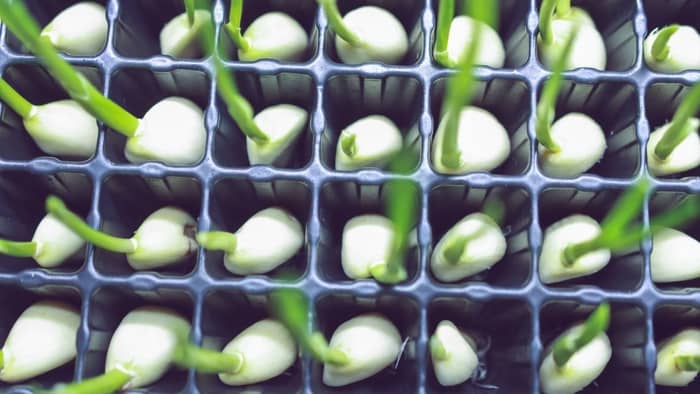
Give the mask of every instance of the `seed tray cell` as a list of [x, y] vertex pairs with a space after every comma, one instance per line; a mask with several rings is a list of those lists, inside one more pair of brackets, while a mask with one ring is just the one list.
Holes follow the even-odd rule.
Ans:
[[[284, 286], [304, 290], [316, 325], [328, 335], [343, 321], [365, 311], [384, 311], [408, 341], [398, 365], [342, 391], [323, 385], [321, 365], [303, 357], [283, 376], [252, 387], [225, 387], [214, 377], [173, 369], [157, 383], [138, 392], [160, 393], [323, 392], [439, 393], [450, 391], [437, 385], [427, 349], [428, 338], [439, 321], [446, 318], [492, 342], [477, 380], [459, 387], [460, 392], [493, 392], [492, 385], [504, 392], [540, 392], [538, 369], [550, 341], [566, 326], [583, 318], [598, 302], [610, 299], [614, 318], [609, 333], [615, 353], [604, 374], [584, 392], [696, 392], [697, 384], [683, 390], [664, 390], [653, 385], [656, 342], [686, 324], [697, 323], [698, 281], [657, 286], [651, 282], [649, 263], [652, 240], [643, 241], [637, 250], [616, 258], [597, 275], [548, 287], [538, 279], [538, 259], [545, 227], [567, 214], [586, 213], [601, 219], [617, 196], [649, 171], [644, 152], [650, 131], [667, 120], [689, 86], [700, 81], [697, 69], [670, 76], [649, 71], [641, 58], [642, 39], [652, 28], [674, 21], [698, 26], [695, 0], [649, 0], [573, 1], [590, 11], [606, 41], [608, 70], [576, 70], [565, 73], [567, 89], [558, 102], [557, 115], [579, 110], [592, 116], [603, 126], [609, 147], [604, 159], [586, 174], [570, 180], [548, 178], [539, 170], [534, 127], [535, 108], [542, 84], [551, 75], [538, 61], [536, 42], [539, 0], [501, 0], [499, 33], [507, 49], [504, 69], [477, 68], [478, 88], [474, 103], [492, 110], [511, 135], [514, 154], [494, 172], [444, 177], [431, 167], [432, 136], [439, 123], [441, 98], [450, 71], [436, 65], [432, 56], [437, 0], [357, 0], [340, 2], [341, 12], [366, 4], [385, 6], [397, 16], [410, 35], [411, 51], [398, 65], [371, 64], [355, 66], [339, 64], [327, 22], [313, 0], [266, 0], [246, 2], [243, 26], [265, 11], [284, 10], [294, 16], [311, 36], [307, 56], [298, 64], [271, 61], [239, 62], [222, 28], [227, 18], [229, 0], [212, 1], [218, 36], [218, 52], [257, 111], [271, 104], [293, 103], [310, 111], [309, 128], [292, 148], [291, 165], [250, 166], [245, 154], [245, 141], [218, 97], [211, 63], [204, 59], [177, 59], [158, 55], [158, 32], [167, 19], [184, 10], [179, 0], [155, 1], [105, 0], [110, 29], [107, 47], [95, 57], [66, 57], [108, 95], [140, 116], [160, 98], [174, 93], [190, 98], [205, 111], [208, 142], [204, 159], [193, 166], [174, 167], [158, 163], [128, 164], [123, 155], [124, 139], [110, 130], [101, 130], [96, 156], [82, 162], [44, 156], [24, 133], [16, 116], [2, 104], [0, 135], [0, 236], [28, 240], [43, 214], [43, 202], [48, 193], [58, 194], [92, 225], [127, 236], [151, 210], [171, 203], [196, 216], [200, 230], [235, 230], [256, 211], [273, 205], [289, 209], [306, 229], [306, 244], [294, 259], [269, 274], [242, 278], [225, 270], [221, 254], [201, 251], [180, 266], [135, 273], [122, 257], [90, 247], [72, 263], [57, 269], [41, 269], [30, 261], [0, 257], [0, 295], [13, 300], [0, 315], [0, 339], [26, 304], [42, 297], [68, 299], [83, 311], [76, 361], [35, 381], [42, 385], [97, 375], [102, 370], [107, 344], [117, 324], [131, 308], [144, 304], [171, 305], [193, 323], [192, 341], [217, 349], [256, 319], [265, 316], [269, 293]], [[334, 151], [340, 129], [369, 113], [384, 113], [398, 124], [416, 154], [411, 179], [420, 191], [415, 247], [408, 256], [409, 281], [388, 287], [369, 280], [352, 282], [343, 275], [339, 260], [341, 228], [350, 215], [383, 211], [383, 189], [388, 181], [404, 177], [386, 170], [334, 171]], [[504, 221], [509, 247], [506, 257], [486, 273], [450, 285], [436, 280], [428, 269], [432, 249], [446, 230], [465, 215], [480, 210], [486, 198], [504, 194], [509, 209]], [[14, 85], [36, 103], [67, 97], [4, 27], [0, 33], [0, 71]], [[684, 196], [700, 193], [697, 169], [675, 177], [656, 178], [639, 220], [647, 224], [650, 214], [672, 207]], [[76, 0], [26, 0], [41, 24]], [[28, 384], [0, 387], [10, 393], [27, 393]], [[697, 221], [685, 230], [694, 237], [700, 236]]]

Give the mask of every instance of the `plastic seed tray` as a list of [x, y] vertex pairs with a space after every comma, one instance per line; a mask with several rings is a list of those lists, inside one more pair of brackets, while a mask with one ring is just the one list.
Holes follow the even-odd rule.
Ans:
[[[604, 372], [585, 392], [609, 393], [700, 392], [700, 383], [672, 391], [654, 386], [655, 342], [688, 324], [700, 323], [700, 279], [668, 287], [651, 283], [649, 266], [650, 240], [633, 254], [615, 258], [598, 274], [548, 287], [537, 278], [538, 255], [545, 227], [569, 213], [582, 212], [601, 219], [620, 192], [648, 173], [643, 150], [650, 131], [670, 117], [688, 86], [700, 80], [700, 71], [665, 76], [646, 69], [641, 52], [643, 36], [654, 27], [673, 22], [700, 26], [700, 0], [591, 0], [574, 2], [590, 11], [606, 41], [608, 71], [579, 70], [567, 73], [557, 112], [580, 111], [592, 115], [604, 128], [609, 146], [604, 159], [585, 175], [573, 180], [552, 180], [538, 171], [533, 111], [548, 71], [538, 62], [536, 44], [538, 0], [501, 0], [500, 33], [508, 52], [504, 69], [480, 68], [475, 104], [491, 110], [511, 133], [513, 152], [509, 160], [494, 172], [448, 177], [437, 174], [430, 164], [431, 136], [438, 122], [444, 82], [451, 71], [436, 66], [431, 57], [437, 0], [340, 0], [341, 13], [361, 5], [377, 4], [395, 13], [410, 34], [411, 50], [400, 65], [340, 65], [325, 19], [313, 0], [247, 0], [243, 27], [263, 12], [280, 9], [293, 15], [311, 35], [306, 61], [288, 65], [270, 61], [242, 63], [227, 54], [222, 55], [256, 110], [281, 102], [298, 104], [312, 113], [309, 129], [296, 145], [294, 166], [286, 168], [248, 166], [244, 140], [218, 98], [210, 64], [201, 59], [173, 59], [158, 55], [158, 32], [166, 21], [183, 11], [181, 0], [105, 0], [110, 28], [107, 47], [95, 58], [67, 57], [112, 98], [139, 116], [165, 95], [183, 95], [207, 110], [208, 147], [205, 159], [194, 167], [171, 167], [160, 164], [130, 165], [123, 156], [124, 139], [114, 132], [102, 130], [96, 156], [85, 162], [63, 161], [44, 156], [23, 131], [16, 115], [3, 107], [0, 129], [0, 237], [28, 239], [44, 213], [43, 201], [48, 193], [59, 194], [94, 225], [119, 235], [128, 235], [151, 210], [172, 203], [198, 217], [200, 228], [234, 230], [255, 211], [275, 204], [289, 209], [306, 224], [306, 247], [283, 269], [264, 276], [237, 277], [224, 269], [221, 253], [202, 252], [181, 265], [156, 272], [133, 272], [123, 256], [88, 247], [80, 260], [54, 270], [39, 269], [32, 261], [0, 257], [0, 338], [4, 338], [19, 313], [34, 300], [44, 297], [64, 298], [82, 307], [77, 360], [36, 380], [43, 385], [93, 376], [103, 372], [107, 343], [122, 317], [133, 307], [147, 303], [171, 305], [192, 321], [192, 341], [217, 348], [265, 314], [268, 293], [276, 288], [293, 286], [306, 292], [318, 327], [329, 336], [338, 324], [361, 311], [381, 311], [391, 318], [408, 342], [398, 365], [364, 381], [337, 390], [323, 385], [321, 365], [303, 357], [285, 375], [252, 387], [226, 387], [215, 377], [173, 368], [158, 383], [140, 391], [152, 393], [312, 393], [446, 393], [434, 377], [426, 344], [437, 323], [446, 318], [475, 334], [486, 351], [476, 384], [469, 382], [448, 391], [516, 393], [540, 392], [538, 369], [547, 345], [559, 332], [591, 311], [594, 305], [607, 298], [612, 306], [611, 338], [614, 356]], [[417, 228], [418, 243], [408, 256], [409, 281], [396, 286], [383, 286], [371, 281], [349, 281], [340, 267], [340, 236], [344, 223], [355, 214], [383, 211], [383, 184], [399, 176], [373, 169], [349, 173], [333, 171], [335, 145], [340, 130], [352, 120], [369, 113], [385, 113], [401, 127], [416, 151], [416, 167], [411, 177], [421, 194]], [[485, 197], [504, 197], [509, 205], [505, 228], [509, 244], [507, 256], [490, 271], [456, 284], [439, 283], [427, 266], [433, 246], [446, 230], [467, 213], [479, 210]], [[67, 96], [4, 27], [0, 39], [1, 74], [31, 100], [41, 103]], [[688, 193], [700, 193], [698, 169], [674, 178], [655, 179], [641, 219], [668, 208]], [[74, 1], [27, 0], [32, 11], [42, 24]], [[213, 7], [219, 33], [228, 9], [228, 0], [216, 0]], [[25, 392], [30, 386], [4, 386], [0, 391]], [[233, 53], [221, 34], [219, 52]], [[700, 222], [689, 231], [697, 239], [700, 235]], [[280, 280], [291, 272], [292, 283]]]

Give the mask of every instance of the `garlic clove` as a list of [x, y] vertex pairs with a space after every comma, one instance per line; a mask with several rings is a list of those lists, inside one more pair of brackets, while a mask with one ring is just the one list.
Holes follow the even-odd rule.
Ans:
[[593, 274], [597, 272], [607, 265], [611, 257], [610, 249], [601, 249], [585, 254], [568, 267], [564, 263], [564, 250], [568, 245], [590, 240], [599, 235], [602, 230], [598, 222], [587, 215], [574, 214], [558, 221], [549, 226], [545, 232], [539, 263], [539, 275], [543, 283], [550, 284]]
[[194, 238], [197, 223], [187, 212], [173, 207], [166, 207], [156, 211], [147, 217], [132, 238], [136, 245], [136, 251], [127, 255], [128, 264], [136, 270], [152, 269], [180, 262], [192, 254], [199, 248]]
[[55, 16], [41, 31], [41, 35], [47, 38], [55, 48], [70, 55], [79, 56], [92, 56], [97, 54], [106, 46], [108, 26], [105, 8], [101, 4], [86, 1], [77, 3], [65, 9]]
[[79, 104], [72, 100], [60, 100], [46, 104], [34, 106], [29, 116], [23, 120], [24, 127], [42, 151], [48, 154], [64, 157], [73, 157], [83, 159], [87, 159], [93, 156], [96, 150], [99, 130], [96, 119]]
[[474, 64], [498, 68], [503, 67], [505, 60], [505, 49], [499, 35], [492, 27], [487, 24], [469, 17], [462, 15], [454, 18], [451, 23], [449, 33], [447, 49], [447, 55], [449, 60], [454, 64], [459, 64], [466, 55], [467, 50], [471, 45], [476, 25], [481, 27], [481, 41], [478, 47], [478, 52]]
[[387, 64], [396, 64], [404, 58], [408, 50], [408, 39], [407, 34], [402, 24], [393, 14], [382, 8], [374, 6], [362, 6], [347, 13], [343, 19], [349, 30], [357, 34], [364, 45], [360, 47], [354, 47], [336, 35], [335, 44], [338, 56], [344, 64], [361, 64], [371, 62], [379, 62]]
[[293, 18], [283, 12], [268, 12], [255, 19], [245, 31], [244, 36], [251, 48], [247, 51], [238, 50], [238, 58], [243, 61], [255, 61], [261, 59], [272, 59], [282, 61], [301, 61], [308, 44], [308, 35], [299, 23]]
[[47, 268], [52, 268], [60, 265], [81, 250], [85, 246], [85, 241], [64, 224], [49, 213], [41, 221], [37, 227], [33, 236], [32, 241], [37, 244], [37, 251], [34, 258], [40, 266]]
[[471, 377], [478, 366], [479, 360], [475, 350], [466, 338], [464, 333], [459, 330], [451, 321], [443, 320], [438, 324], [433, 338], [440, 341], [442, 345], [447, 351], [447, 359], [440, 360], [433, 357], [432, 361], [435, 374], [438, 381], [442, 386], [454, 386], [465, 382]]
[[379, 215], [360, 215], [349, 220], [343, 229], [341, 253], [341, 260], [344, 273], [351, 279], [365, 279], [371, 277], [370, 268], [375, 263], [387, 262], [391, 254], [395, 233], [393, 223], [386, 217]]
[[265, 319], [255, 323], [244, 330], [224, 347], [223, 353], [242, 355], [244, 360], [243, 368], [234, 374], [219, 374], [220, 380], [227, 385], [236, 386], [259, 383], [273, 378], [283, 373], [293, 365], [296, 359], [298, 352], [297, 346], [291, 333], [285, 326], [276, 320]]
[[655, 71], [665, 73], [678, 73], [687, 70], [700, 70], [700, 52], [696, 51], [688, 50], [688, 48], [700, 48], [700, 34], [691, 26], [681, 25], [676, 32], [672, 35], [667, 44], [669, 52], [667, 58], [661, 61], [657, 61], [652, 55], [652, 48], [661, 29], [658, 28], [653, 30], [644, 41], [643, 48], [644, 58], [648, 67]]
[[693, 129], [680, 144], [676, 146], [669, 156], [664, 160], [660, 160], [654, 152], [658, 144], [670, 127], [670, 122], [658, 128], [650, 134], [646, 149], [649, 171], [655, 176], [664, 176], [671, 175], [687, 171], [700, 166], [700, 137], [697, 132], [700, 128], [700, 119], [695, 118], [691, 118], [687, 126]]
[[657, 283], [663, 283], [681, 281], [694, 279], [700, 277], [700, 242], [684, 233], [675, 229], [667, 228], [663, 228], [653, 235], [653, 247], [650, 258], [651, 272], [652, 280]]
[[261, 144], [256, 142], [250, 138], [246, 138], [247, 150], [249, 161], [251, 165], [270, 165], [275, 164], [283, 166], [288, 164], [291, 154], [291, 148], [299, 136], [305, 129], [308, 123], [308, 113], [303, 109], [294, 105], [286, 104], [281, 104], [266, 108], [255, 116], [254, 121], [263, 132], [268, 136], [269, 140], [265, 143]]
[[183, 13], [175, 17], [162, 28], [160, 35], [160, 42], [161, 54], [178, 58], [195, 58], [202, 55], [202, 50], [200, 36], [202, 28], [207, 22], [211, 20], [211, 12], [204, 10], [198, 8], [195, 12], [194, 24], [190, 26], [187, 13]]
[[[352, 171], [369, 167], [383, 168], [387, 166], [393, 157], [403, 148], [403, 138], [400, 131], [392, 120], [382, 115], [371, 115], [353, 122], [343, 130], [338, 140], [335, 166], [338, 171]], [[345, 141], [351, 141], [350, 148], [344, 147]]]
[[[571, 52], [565, 66], [565, 70], [573, 70], [579, 68], [591, 68], [599, 70], [605, 70], [607, 58], [605, 45], [602, 37], [593, 25], [585, 24], [581, 24], [577, 34], [573, 40]], [[544, 44], [538, 34], [538, 45], [540, 57], [543, 64], [548, 68], [552, 68], [565, 47], [569, 36], [573, 31], [575, 27], [575, 23], [569, 20], [563, 19], [553, 19], [552, 26], [554, 41], [552, 44]]]
[[690, 384], [698, 375], [698, 371], [681, 371], [677, 366], [675, 360], [677, 356], [688, 355], [694, 356], [700, 354], [700, 330], [695, 328], [689, 328], [681, 331], [672, 337], [659, 344], [657, 348], [657, 363], [654, 375], [654, 379], [656, 384], [664, 386], [684, 387]]

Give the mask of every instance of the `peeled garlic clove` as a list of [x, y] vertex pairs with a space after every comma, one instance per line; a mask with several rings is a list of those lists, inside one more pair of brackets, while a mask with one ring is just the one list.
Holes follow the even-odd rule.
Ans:
[[2, 350], [3, 363], [0, 369], [0, 380], [9, 383], [14, 383], [36, 377], [63, 365], [74, 359], [77, 353], [76, 344], [77, 331], [80, 324], [80, 315], [77, 309], [70, 305], [56, 301], [40, 301], [27, 308], [19, 317], [10, 330]]
[[[539, 374], [543, 392], [549, 394], [560, 394], [575, 393], [582, 390], [596, 379], [606, 367], [612, 355], [612, 348], [609, 339], [603, 331], [590, 342], [573, 354], [564, 366], [559, 367], [555, 364], [551, 348], [539, 369]], [[572, 327], [561, 336], [567, 335], [575, 330], [582, 330], [583, 324]]]
[[506, 130], [492, 114], [484, 109], [472, 106], [467, 106], [462, 109], [459, 118], [457, 143], [461, 158], [461, 165], [456, 168], [446, 167], [443, 162], [443, 141], [445, 137], [447, 122], [447, 116], [443, 116], [436, 133], [432, 147], [432, 163], [436, 170], [443, 174], [463, 174], [475, 172], [490, 171], [501, 165], [508, 157], [511, 149], [509, 136]]
[[594, 238], [600, 234], [601, 228], [597, 220], [585, 215], [575, 214], [560, 220], [549, 226], [545, 232], [539, 263], [539, 275], [543, 283], [549, 284], [589, 275], [597, 272], [607, 265], [611, 257], [610, 249], [601, 249], [583, 255], [568, 267], [564, 265], [564, 250], [568, 245], [586, 241]]
[[465, 336], [451, 321], [443, 320], [438, 325], [435, 331], [434, 338], [440, 342], [447, 352], [447, 358], [442, 360], [433, 357], [432, 361], [435, 374], [438, 381], [442, 386], [453, 386], [458, 385], [466, 381], [471, 377], [478, 366], [479, 359], [474, 349]]
[[247, 51], [238, 50], [238, 58], [243, 61], [255, 61], [261, 59], [272, 59], [282, 61], [301, 61], [308, 44], [308, 35], [299, 23], [293, 18], [283, 12], [268, 12], [255, 19], [245, 31], [244, 36], [251, 48]]
[[343, 230], [341, 257], [343, 271], [350, 279], [365, 279], [371, 277], [370, 268], [373, 264], [386, 262], [390, 256], [394, 240], [394, 226], [388, 218], [380, 215], [361, 215], [353, 218], [347, 222]]
[[195, 13], [194, 23], [191, 27], [186, 12], [175, 17], [164, 26], [160, 34], [160, 40], [161, 54], [169, 56], [183, 58], [195, 58], [202, 55], [201, 40], [200, 35], [203, 27], [211, 18], [211, 12], [199, 8]]
[[340, 37], [336, 35], [335, 44], [338, 56], [343, 63], [350, 64], [359, 64], [371, 62], [379, 62], [387, 64], [396, 64], [404, 58], [408, 50], [408, 38], [404, 27], [396, 17], [385, 9], [374, 6], [363, 6], [348, 12], [343, 19], [349, 30], [355, 33], [365, 45], [358, 47], [354, 47]]
[[594, 166], [603, 156], [606, 149], [606, 142], [603, 130], [591, 117], [581, 113], [568, 113], [553, 123], [551, 130], [551, 137], [560, 148], [560, 152], [550, 152], [540, 144], [538, 148], [539, 159], [538, 163], [543, 173], [548, 176], [559, 178], [573, 178], [582, 174]]
[[644, 41], [643, 49], [644, 57], [647, 66], [655, 71], [665, 73], [678, 73], [687, 70], [700, 70], [700, 51], [688, 50], [688, 48], [700, 48], [700, 35], [692, 26], [682, 25], [673, 34], [666, 44], [669, 51], [667, 57], [661, 61], [656, 60], [652, 55], [652, 48], [656, 40], [661, 29], [658, 28], [653, 30]]
[[503, 67], [505, 60], [505, 49], [498, 33], [489, 25], [464, 15], [454, 17], [451, 23], [449, 33], [447, 48], [447, 55], [449, 60], [454, 64], [459, 64], [466, 55], [467, 50], [471, 45], [473, 39], [475, 28], [478, 24], [481, 30], [481, 42], [479, 43], [478, 50], [474, 64], [498, 68]]
[[188, 338], [191, 327], [188, 322], [171, 309], [160, 307], [139, 307], [126, 315], [117, 328], [113, 335], [107, 352], [105, 368], [106, 372], [118, 368], [129, 372], [134, 377], [121, 389], [132, 389], [146, 386], [160, 379], [169, 368], [172, 359], [179, 342]]
[[325, 363], [323, 373], [323, 383], [332, 387], [344, 386], [364, 379], [374, 375], [393, 363], [398, 356], [401, 346], [401, 336], [394, 324], [386, 318], [378, 314], [363, 314], [347, 321], [339, 326], [333, 334], [329, 344], [330, 348], [336, 349], [345, 353], [350, 361], [345, 365], [340, 366]]
[[[602, 37], [596, 28], [591, 24], [584, 23], [580, 25], [578, 32], [573, 40], [571, 51], [565, 66], [565, 70], [573, 70], [579, 68], [591, 68], [601, 70], [605, 70], [607, 58], [605, 45]], [[538, 47], [542, 63], [548, 68], [552, 68], [556, 61], [560, 56], [568, 40], [569, 35], [575, 30], [576, 22], [566, 19], [554, 19], [552, 23], [553, 43], [546, 45], [538, 34]], [[582, 15], [577, 18], [586, 19]]]
[[[480, 213], [473, 213], [465, 217], [451, 228], [441, 239], [436, 246], [431, 258], [431, 269], [433, 273], [439, 280], [447, 282], [454, 282], [488, 269], [501, 260], [505, 255], [507, 246], [505, 237], [497, 223], [487, 215]], [[457, 236], [466, 236], [470, 238], [465, 249], [457, 262], [450, 262], [445, 257], [445, 249], [449, 246], [452, 239]]]
[[700, 119], [695, 118], [691, 118], [686, 126], [693, 129], [680, 144], [676, 146], [669, 156], [664, 160], [660, 160], [654, 152], [658, 144], [669, 128], [671, 124], [668, 123], [658, 128], [650, 134], [649, 140], [647, 144], [647, 157], [649, 169], [652, 174], [656, 176], [662, 176], [671, 175], [687, 171], [700, 166], [700, 137], [697, 132], [700, 128]]
[[85, 241], [64, 224], [49, 213], [40, 222], [35, 231], [32, 241], [36, 243], [37, 249], [34, 258], [40, 266], [47, 268], [59, 266], [82, 249], [85, 244]]
[[135, 233], [133, 239], [137, 247], [136, 251], [127, 255], [128, 262], [133, 269], [140, 270], [151, 269], [177, 263], [185, 259], [197, 250], [198, 246], [194, 238], [197, 222], [186, 212], [177, 208], [167, 207], [158, 210], [147, 217]]
[[254, 121], [263, 132], [268, 136], [269, 140], [265, 143], [258, 143], [250, 138], [246, 138], [248, 157], [251, 165], [266, 165], [277, 164], [282, 166], [287, 165], [290, 157], [289, 151], [299, 136], [306, 128], [308, 121], [308, 113], [303, 109], [293, 105], [285, 104], [281, 104], [266, 108], [255, 116]]
[[43, 28], [41, 35], [47, 38], [55, 48], [70, 55], [81, 56], [92, 56], [100, 52], [106, 46], [108, 27], [105, 8], [100, 4], [93, 2], [79, 2], [65, 9], [55, 16], [52, 21]]
[[139, 164], [150, 161], [159, 161], [171, 165], [193, 165], [200, 161], [204, 156], [206, 145], [206, 130], [204, 126], [204, 115], [201, 109], [196, 104], [189, 100], [181, 97], [169, 97], [160, 101], [148, 110], [141, 120], [135, 135], [127, 140], [125, 155], [128, 160], [135, 164]]
[[304, 244], [304, 229], [297, 219], [289, 213], [279, 208], [267, 208], [257, 213], [247, 220], [236, 233], [236, 250], [226, 254], [224, 260], [226, 268], [231, 272], [238, 275], [261, 274], [271, 271], [292, 258]]
[[236, 386], [252, 384], [266, 381], [283, 373], [293, 365], [296, 359], [298, 351], [292, 334], [285, 326], [276, 320], [265, 319], [255, 323], [247, 328], [225, 346], [223, 353], [242, 355], [244, 362], [242, 367], [236, 374], [219, 374], [220, 380], [227, 385]]
[[678, 333], [660, 344], [657, 351], [657, 364], [654, 376], [655, 383], [659, 385], [665, 386], [684, 387], [690, 384], [698, 375], [698, 371], [681, 371], [676, 364], [676, 357], [685, 355], [694, 356], [700, 354], [700, 330], [693, 328], [688, 328]]
[[42, 151], [48, 154], [64, 157], [73, 157], [83, 159], [87, 159], [93, 156], [96, 150], [99, 130], [96, 119], [74, 100], [60, 100], [46, 104], [34, 106], [29, 116], [23, 120], [24, 127]]
[[664, 228], [653, 234], [653, 247], [650, 258], [651, 272], [652, 280], [657, 283], [661, 283], [681, 281], [694, 279], [700, 277], [700, 242], [684, 233], [670, 228]]
[[[356, 121], [345, 128], [339, 137], [336, 152], [336, 169], [340, 171], [352, 171], [369, 167], [384, 168], [401, 149], [403, 145], [403, 138], [400, 131], [391, 119], [381, 115], [371, 115]], [[344, 147], [345, 141], [353, 141], [348, 147]]]

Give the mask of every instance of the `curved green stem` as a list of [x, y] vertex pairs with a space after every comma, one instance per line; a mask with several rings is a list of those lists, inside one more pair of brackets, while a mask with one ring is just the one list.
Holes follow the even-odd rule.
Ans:
[[15, 111], [21, 118], [25, 119], [29, 117], [34, 106], [2, 78], [0, 78], [0, 100], [1, 100]]
[[335, 348], [331, 348], [323, 335], [319, 332], [313, 332], [309, 338], [310, 352], [315, 359], [321, 362], [339, 366], [346, 365], [350, 362], [349, 358], [345, 352]]
[[337, 35], [354, 47], [361, 47], [365, 45], [364, 41], [354, 32], [347, 27], [337, 7], [336, 0], [317, 0], [318, 4], [322, 7], [331, 28]]
[[663, 137], [660, 140], [654, 150], [655, 156], [661, 160], [666, 160], [677, 146], [692, 132], [697, 129], [697, 124], [693, 125], [692, 119], [700, 109], [700, 82], [691, 88], [684, 98], [674, 115], [670, 125]]
[[2, 350], [0, 347], [0, 369], [1, 371], [4, 366], [4, 355]]
[[552, 25], [555, 9], [559, 0], [543, 0], [540, 10], [539, 17], [539, 31], [542, 41], [545, 45], [549, 45], [553, 43], [554, 37], [552, 27]]
[[454, 17], [454, 12], [455, 4], [454, 0], [440, 0], [435, 38], [434, 57], [437, 62], [443, 66], [452, 68], [452, 67], [456, 66], [449, 61], [447, 49], [448, 46], [449, 32], [452, 21]]
[[132, 379], [131, 375], [120, 369], [113, 369], [102, 375], [87, 379], [80, 382], [68, 384], [56, 384], [51, 390], [40, 393], [53, 394], [107, 394], [117, 392]]
[[237, 238], [235, 234], [227, 232], [222, 232], [214, 231], [212, 232], [201, 232], [197, 234], [196, 240], [202, 247], [208, 250], [223, 251], [227, 253], [231, 253], [235, 252], [237, 245]]
[[553, 346], [552, 353], [555, 364], [559, 367], [563, 367], [572, 356], [579, 350], [588, 344], [600, 334], [606, 331], [609, 325], [610, 315], [610, 307], [608, 303], [603, 303], [598, 306], [591, 314], [585, 322], [583, 326], [582, 330], [571, 333], [558, 339]]
[[651, 52], [652, 57], [655, 61], [660, 62], [666, 60], [670, 53], [670, 50], [668, 46], [668, 43], [673, 34], [681, 27], [677, 24], [672, 24], [661, 29], [658, 33], [652, 45]]
[[118, 253], [133, 253], [137, 246], [135, 240], [128, 238], [120, 238], [109, 235], [90, 227], [84, 220], [68, 209], [62, 200], [55, 196], [49, 196], [46, 201], [46, 210], [63, 223], [74, 232], [84, 239], [103, 249]]
[[184, 3], [187, 16], [190, 27], [194, 25], [195, 19], [195, 0], [184, 0]]
[[469, 242], [475, 237], [459, 234], [452, 238], [448, 245], [445, 249], [443, 253], [444, 258], [448, 263], [455, 264], [459, 263], [460, 258], [466, 249]]
[[244, 52], [248, 51], [251, 49], [249, 41], [243, 37], [241, 26], [242, 13], [243, 9], [243, 0], [231, 0], [231, 4], [229, 14], [229, 21], [225, 26], [229, 36], [238, 49]]
[[676, 366], [680, 371], [695, 372], [700, 371], [700, 355], [680, 355], [675, 357], [675, 362]]
[[19, 39], [29, 50], [42, 60], [49, 72], [63, 87], [67, 91], [71, 98], [78, 102], [89, 112], [94, 116], [116, 131], [128, 137], [134, 136], [139, 126], [139, 119], [111, 100], [104, 96], [80, 73], [61, 57], [45, 37], [41, 37], [38, 24], [30, 14], [22, 1], [16, 0], [0, 0], [0, 19]]
[[557, 4], [556, 5], [556, 10], [557, 16], [561, 17], [565, 17], [571, 13], [571, 0], [558, 0]]
[[178, 345], [173, 356], [173, 362], [181, 367], [194, 369], [199, 372], [206, 373], [222, 373], [235, 374], [239, 372], [244, 364], [244, 357], [241, 353], [230, 354], [216, 351], [196, 346], [187, 342], [183, 342]]
[[13, 257], [26, 258], [35, 257], [38, 245], [34, 242], [18, 242], [0, 239], [0, 254], [8, 255]]
[[429, 344], [432, 360], [444, 361], [449, 358], [449, 354], [447, 350], [439, 339], [434, 335], [429, 339]]

